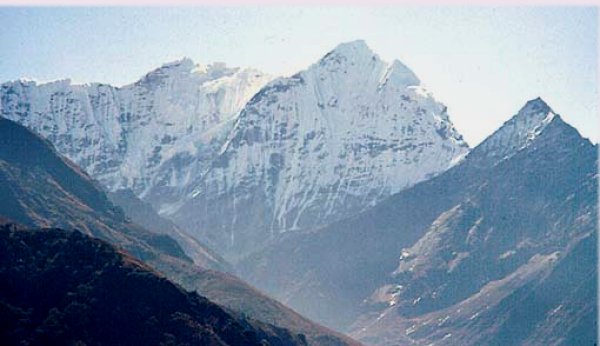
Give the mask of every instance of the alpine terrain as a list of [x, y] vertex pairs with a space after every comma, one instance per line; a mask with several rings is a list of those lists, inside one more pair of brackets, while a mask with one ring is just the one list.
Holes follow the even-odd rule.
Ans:
[[[76, 85], [67, 80], [44, 83], [21, 80], [0, 84], [0, 283], [0, 344], [121, 344], [295, 345], [328, 346], [478, 346], [595, 345], [598, 329], [598, 146], [582, 136], [539, 97], [528, 101], [497, 130], [472, 149], [454, 127], [445, 106], [436, 100], [414, 73], [398, 60], [386, 62], [361, 40], [342, 43], [307, 68], [291, 76], [275, 78], [251, 68], [230, 68], [221, 63], [198, 65], [187, 58], [164, 65], [131, 84], [119, 87], [99, 83]], [[108, 335], [97, 326], [111, 326]]]
[[584, 139], [540, 98], [530, 101], [497, 131], [475, 148], [459, 163], [444, 173], [393, 195], [368, 211], [332, 224], [317, 232], [292, 235], [245, 260], [237, 266], [245, 278], [306, 315], [335, 328], [348, 331], [361, 341], [374, 345], [594, 345], [597, 329], [597, 285], [598, 159], [597, 146]]
[[[6, 119], [0, 119], [0, 214], [0, 224], [11, 223], [21, 224], [30, 229], [57, 227], [68, 230], [75, 229], [89, 236], [101, 239], [127, 252], [132, 256], [187, 290], [193, 291], [235, 314], [288, 330], [291, 335], [303, 334], [308, 345], [329, 345], [333, 346], [360, 345], [355, 341], [312, 322], [233, 276], [219, 271], [230, 267], [225, 261], [198, 242], [189, 243], [196, 246], [194, 253], [199, 256], [195, 263], [169, 234], [168, 223], [158, 223], [157, 227], [168, 227], [159, 232], [146, 229], [130, 221], [121, 209], [112, 204], [102, 189], [86, 174], [80, 170], [70, 161], [60, 156], [50, 143], [19, 124]], [[14, 258], [9, 252], [2, 251], [5, 260], [9, 261], [0, 272], [8, 275], [7, 280], [16, 280], [11, 271], [15, 263], [25, 266], [19, 277], [34, 275], [56, 281], [57, 277], [64, 278], [63, 274], [78, 275], [90, 268], [74, 259], [80, 256], [82, 262], [94, 255], [85, 248], [69, 253], [68, 243], [60, 234], [57, 238], [40, 236], [30, 256], [19, 250]], [[14, 316], [20, 316], [19, 308], [27, 315], [30, 308], [36, 310], [38, 301], [25, 302], [9, 295], [6, 302], [17, 309]], [[23, 334], [36, 340], [31, 327], [40, 325], [47, 310], [34, 313], [33, 325], [24, 326]], [[40, 298], [41, 307], [51, 307], [47, 303], [59, 304], [63, 299], [57, 296], [57, 301], [45, 302]], [[29, 292], [42, 289], [35, 282], [31, 283]], [[44, 249], [54, 243], [64, 247]], [[55, 323], [58, 316], [49, 316], [49, 322]], [[148, 289], [139, 282], [133, 285], [138, 288]], [[2, 228], [0, 232], [11, 232], [12, 228]], [[66, 291], [62, 291], [68, 298], [73, 296]], [[36, 265], [47, 262], [50, 267]], [[11, 249], [15, 246], [8, 242], [7, 247]], [[150, 294], [159, 295], [158, 289]], [[168, 287], [164, 294], [171, 294]], [[40, 280], [39, 285], [47, 285]], [[52, 262], [59, 259], [63, 262]]]
[[307, 69], [287, 78], [278, 78], [261, 89], [243, 108], [219, 155], [211, 164], [207, 174], [199, 176], [180, 208], [164, 213], [230, 259], [236, 260], [263, 247], [280, 234], [291, 231], [310, 230], [372, 207], [390, 195], [446, 170], [467, 152], [468, 147], [449, 120], [445, 106], [437, 102], [423, 87], [414, 73], [397, 60], [390, 63], [383, 61], [362, 40], [341, 44]]
[[52, 142], [59, 152], [74, 162], [111, 191], [130, 189], [139, 197], [152, 204], [156, 210], [168, 209], [171, 203], [177, 202], [189, 183], [202, 174], [217, 152], [241, 108], [271, 77], [253, 69], [228, 68], [222, 62], [205, 66], [196, 64], [189, 59], [183, 59], [165, 65], [149, 73], [135, 83], [121, 87], [102, 84], [72, 85], [69, 79], [41, 84], [31, 81], [6, 82], [0, 86], [0, 115], [24, 125]]

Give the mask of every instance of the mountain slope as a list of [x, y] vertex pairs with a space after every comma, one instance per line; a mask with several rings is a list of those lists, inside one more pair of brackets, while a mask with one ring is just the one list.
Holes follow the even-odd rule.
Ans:
[[237, 259], [262, 247], [280, 233], [317, 227], [371, 207], [391, 194], [447, 169], [454, 161], [469, 149], [449, 120], [445, 106], [435, 101], [412, 72], [398, 61], [391, 63], [384, 62], [361, 41], [341, 44], [315, 64], [291, 77], [277, 79], [260, 90], [244, 107], [220, 154], [206, 174], [199, 178], [189, 194], [190, 199], [178, 209], [165, 214], [231, 259]]
[[79, 229], [83, 232], [119, 245], [139, 258], [149, 260], [156, 258], [160, 252], [188, 261], [191, 261], [172, 238], [148, 231], [128, 221], [122, 211], [112, 204], [98, 185], [71, 162], [60, 157], [47, 141], [40, 138], [25, 128], [9, 120], [0, 118], [0, 194], [4, 202], [0, 204], [0, 214], [22, 224], [29, 226], [50, 226]]
[[[499, 161], [479, 184], [477, 192], [471, 190], [457, 206], [440, 215], [421, 238], [413, 246], [405, 248], [391, 280], [379, 290], [378, 301], [393, 306], [379, 312], [398, 318], [393, 324], [381, 319], [373, 326], [386, 325], [387, 332], [378, 335], [381, 344], [396, 344], [398, 335], [388, 331], [397, 326], [398, 319], [409, 319], [416, 344], [475, 345], [536, 344], [579, 345], [593, 344], [596, 340], [597, 290], [597, 147], [580, 137], [576, 130], [566, 124], [548, 108], [542, 112], [548, 114], [526, 144], [510, 156]], [[444, 319], [445, 332], [422, 325], [435, 316]], [[473, 165], [480, 165], [480, 155], [491, 157], [485, 149], [488, 144], [484, 142], [480, 150], [472, 153]], [[370, 322], [356, 326], [357, 332]], [[521, 112], [513, 121], [520, 121]]]
[[[435, 343], [442, 345], [511, 344], [506, 337], [512, 333], [515, 343], [529, 344], [539, 338], [565, 344], [575, 341], [572, 330], [596, 329], [591, 317], [595, 310], [596, 297], [588, 294], [595, 290], [596, 269], [588, 264], [594, 263], [597, 216], [597, 147], [581, 137], [540, 99], [531, 101], [499, 130], [471, 151], [463, 161], [443, 174], [402, 191], [362, 214], [340, 221], [314, 233], [290, 236], [237, 266], [243, 277], [306, 315], [330, 326], [352, 330], [352, 335], [370, 344], [390, 345]], [[557, 273], [571, 271], [592, 277], [584, 281], [570, 280], [561, 288], [570, 298], [567, 315], [573, 329], [562, 329], [552, 324], [562, 319], [546, 315], [561, 303], [540, 305], [534, 302], [524, 311], [518, 303], [511, 304], [509, 299], [519, 300], [543, 292], [545, 287], [556, 287], [564, 277]], [[523, 323], [524, 317], [549, 320], [536, 325]], [[504, 321], [504, 317], [513, 321], [495, 329], [493, 321]], [[574, 315], [575, 307], [582, 307], [586, 313]], [[572, 251], [576, 248], [589, 248], [584, 253]], [[589, 266], [575, 269], [576, 261]], [[580, 289], [588, 295], [576, 296]]]
[[150, 204], [139, 199], [130, 189], [125, 190], [118, 190], [113, 192], [109, 192], [108, 196], [112, 203], [121, 208], [131, 221], [147, 229], [151, 229], [159, 233], [168, 235], [178, 242], [186, 254], [193, 260], [195, 264], [203, 268], [210, 268], [222, 271], [232, 271], [231, 266], [220, 256], [184, 231], [171, 221], [159, 216]]
[[0, 337], [5, 345], [55, 344], [120, 345], [196, 344], [217, 345], [306, 345], [305, 340], [284, 330], [253, 321], [232, 316], [218, 306], [194, 293], [186, 292], [134, 258], [118, 251], [106, 243], [88, 237], [78, 232], [69, 232], [57, 229], [19, 230], [12, 226], [0, 226], [0, 277], [3, 284], [0, 288], [0, 305], [2, 320], [0, 324]]
[[[171, 237], [149, 231], [129, 221], [121, 210], [114, 206], [93, 180], [67, 160], [60, 157], [48, 141], [44, 140], [19, 124], [6, 119], [0, 119], [0, 215], [0, 219], [8, 219], [32, 227], [61, 227], [67, 229], [75, 228], [89, 235], [100, 238], [128, 251], [135, 257], [142, 260], [159, 272], [188, 290], [195, 291], [233, 311], [290, 330], [296, 334], [304, 334], [310, 345], [359, 345], [354, 341], [312, 322], [246, 284], [236, 277], [201, 267], [193, 263]], [[214, 258], [207, 258], [199, 263], [214, 263]], [[210, 249], [202, 252], [210, 254]]]
[[8, 82], [0, 85], [0, 114], [29, 128], [52, 142], [59, 152], [69, 158], [110, 190], [130, 189], [160, 210], [177, 200], [191, 178], [201, 175], [221, 144], [238, 112], [254, 93], [271, 78], [256, 70], [233, 68], [218, 63], [206, 66], [197, 65], [187, 58], [164, 65], [151, 72], [135, 83], [121, 87], [99, 84], [74, 85], [68, 80], [40, 84], [24, 81]]
[[516, 270], [502, 279], [489, 282], [474, 295], [454, 305], [417, 316], [406, 317], [392, 306], [356, 323], [354, 335], [371, 344], [378, 345], [428, 345], [432, 343], [444, 345], [593, 345], [597, 340], [597, 272], [596, 265], [597, 234], [592, 234], [574, 242], [563, 251], [535, 256]]

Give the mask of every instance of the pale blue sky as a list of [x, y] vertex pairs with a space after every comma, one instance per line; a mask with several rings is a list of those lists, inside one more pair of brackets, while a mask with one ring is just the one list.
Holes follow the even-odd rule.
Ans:
[[597, 143], [600, 135], [598, 120], [598, 41], [598, 10], [588, 7], [518, 7], [362, 7], [293, 7], [123, 8], [0, 8], [0, 82], [25, 77], [44, 81], [69, 77], [76, 82], [103, 82], [120, 85], [132, 82], [150, 70], [164, 63], [186, 56], [202, 63], [221, 61], [233, 66], [251, 66], [276, 75], [293, 73], [308, 66], [342, 41], [362, 39], [385, 60], [399, 59], [412, 69], [439, 100], [447, 105], [452, 121], [472, 146], [490, 134], [530, 99], [540, 96], [585, 136]]

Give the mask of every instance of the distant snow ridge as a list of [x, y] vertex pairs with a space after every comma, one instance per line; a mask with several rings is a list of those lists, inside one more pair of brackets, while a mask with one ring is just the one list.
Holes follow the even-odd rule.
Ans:
[[135, 83], [119, 88], [104, 84], [72, 85], [69, 79], [40, 85], [30, 81], [7, 82], [0, 86], [0, 111], [2, 116], [27, 126], [51, 141], [59, 151], [75, 162], [111, 190], [129, 188], [159, 209], [181, 198], [180, 192], [190, 180], [202, 174], [222, 143], [240, 109], [271, 77], [253, 69], [229, 68], [220, 63], [204, 66], [194, 64], [189, 58], [163, 65]]
[[468, 151], [468, 146], [449, 120], [445, 106], [437, 102], [422, 86], [415, 74], [398, 61], [386, 63], [370, 50], [362, 40], [340, 45], [306, 70], [288, 78], [275, 79], [259, 91], [242, 110], [219, 157], [213, 162], [207, 174], [198, 179], [188, 194], [189, 200], [175, 210], [168, 211], [173, 218], [188, 229], [197, 231], [201, 239], [209, 239], [214, 247], [232, 258], [257, 250], [274, 236], [286, 231], [311, 229], [372, 206], [389, 195], [447, 169], [453, 161]]
[[468, 147], [449, 120], [445, 106], [439, 103], [424, 89], [416, 75], [399, 61], [384, 62], [360, 40], [340, 45], [306, 70], [291, 77], [274, 79], [253, 69], [228, 68], [224, 64], [198, 65], [187, 59], [165, 64], [134, 83], [120, 88], [102, 84], [74, 85], [68, 80], [42, 84], [24, 81], [3, 83], [0, 90], [0, 115], [27, 126], [51, 141], [60, 152], [74, 161], [110, 190], [131, 189], [137, 196], [150, 203], [164, 216], [168, 216], [230, 258], [242, 256], [260, 248], [277, 235], [292, 230], [311, 230], [343, 217], [367, 209], [393, 193], [445, 170], [468, 152]]

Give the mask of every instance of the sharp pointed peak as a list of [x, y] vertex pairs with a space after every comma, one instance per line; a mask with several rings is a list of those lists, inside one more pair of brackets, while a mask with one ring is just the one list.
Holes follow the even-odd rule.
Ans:
[[528, 128], [535, 128], [542, 129], [552, 122], [556, 119], [560, 119], [560, 116], [554, 112], [550, 106], [540, 97], [537, 97], [526, 102], [525, 104], [505, 125], [509, 123], [521, 123]]
[[532, 143], [551, 123], [554, 127], [565, 123], [549, 106], [541, 97], [527, 101], [525, 105], [511, 118], [507, 121], [491, 135], [472, 151], [470, 156], [475, 157], [493, 159], [490, 162], [494, 163], [510, 156]]
[[533, 114], [553, 112], [549, 105], [540, 97], [537, 97], [537, 98], [527, 101], [525, 105], [519, 110], [518, 114]]
[[397, 59], [393, 59], [390, 65], [390, 66], [394, 68], [399, 68], [406, 69], [410, 70], [409, 69], [404, 63]]
[[375, 54], [363, 39], [359, 39], [357, 40], [349, 41], [338, 44], [335, 48], [325, 55], [324, 59], [334, 54], [338, 55], [349, 56], [374, 56]]
[[371, 50], [364, 39], [356, 39], [356, 40], [348, 41], [338, 44], [334, 50], [341, 49], [352, 49], [367, 50]]
[[398, 81], [404, 85], [416, 86], [421, 84], [420, 80], [412, 70], [399, 60], [394, 59], [388, 68], [388, 76], [394, 76]]

